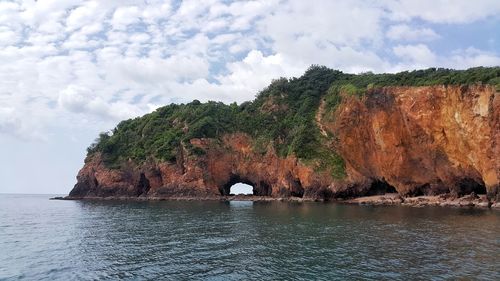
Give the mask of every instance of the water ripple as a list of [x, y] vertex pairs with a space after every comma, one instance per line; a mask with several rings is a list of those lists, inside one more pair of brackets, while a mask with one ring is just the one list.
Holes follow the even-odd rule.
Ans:
[[401, 207], [366, 207], [311, 203], [194, 202], [104, 202], [50, 201], [45, 197], [0, 195], [0, 280], [92, 280], [105, 279], [234, 280], [312, 280], [356, 279], [367, 280], [451, 279], [499, 280], [500, 248], [500, 213], [484, 210], [467, 210], [432, 208], [421, 209]]

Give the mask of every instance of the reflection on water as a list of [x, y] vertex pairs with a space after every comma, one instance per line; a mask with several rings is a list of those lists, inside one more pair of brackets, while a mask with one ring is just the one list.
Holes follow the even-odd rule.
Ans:
[[468, 279], [499, 280], [500, 248], [500, 212], [484, 210], [429, 208], [345, 206], [333, 204], [236, 201], [226, 202], [186, 202], [50, 201], [44, 196], [0, 195], [0, 278], [50, 280], [118, 278], [126, 279], [157, 278], [182, 279], [252, 279], [265, 280], [288, 279], [316, 280], [345, 279]]
[[232, 208], [252, 208], [254, 202], [252, 201], [240, 201], [235, 200], [227, 202]]

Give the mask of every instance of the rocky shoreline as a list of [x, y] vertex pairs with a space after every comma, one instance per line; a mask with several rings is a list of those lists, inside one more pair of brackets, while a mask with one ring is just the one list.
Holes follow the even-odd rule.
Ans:
[[326, 202], [355, 205], [388, 206], [428, 207], [476, 208], [500, 210], [500, 203], [489, 201], [485, 195], [477, 195], [473, 193], [460, 197], [453, 196], [449, 194], [430, 196], [403, 197], [396, 193], [387, 193], [383, 195], [364, 196], [355, 198], [326, 200], [309, 198], [289, 197], [276, 197], [248, 195], [218, 196], [197, 197], [189, 196], [151, 197], [131, 197], [125, 196], [119, 197], [59, 197], [49, 198], [52, 200], [76, 200], [121, 201], [242, 201], [265, 202]]
[[345, 200], [344, 203], [366, 205], [396, 205], [418, 207], [434, 206], [445, 207], [488, 208], [500, 210], [500, 204], [497, 202], [492, 202], [487, 199], [486, 195], [481, 195], [471, 194], [460, 197], [454, 197], [449, 194], [445, 194], [433, 196], [402, 197], [396, 193], [391, 193], [391, 194], [368, 196]]

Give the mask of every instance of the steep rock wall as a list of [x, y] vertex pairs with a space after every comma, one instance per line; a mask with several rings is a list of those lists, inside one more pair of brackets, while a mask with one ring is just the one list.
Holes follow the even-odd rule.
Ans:
[[500, 174], [500, 153], [498, 145], [500, 138], [500, 97], [493, 87], [477, 85], [472, 86], [390, 87], [370, 91], [363, 98], [345, 97], [335, 114], [334, 122], [327, 124], [329, 131], [338, 136], [338, 150], [346, 162], [351, 177], [355, 179], [366, 178], [385, 182], [394, 187], [400, 194], [407, 195], [436, 194], [451, 192], [460, 195], [474, 191], [478, 193], [487, 190], [491, 197], [498, 193]]
[[216, 198], [229, 194], [230, 185], [239, 182], [251, 184], [254, 188], [254, 195], [277, 197], [302, 197], [316, 199], [326, 199], [334, 197], [354, 197], [389, 191], [396, 191], [404, 196], [450, 193], [461, 195], [473, 192], [480, 193], [487, 191], [491, 199], [498, 195], [500, 174], [500, 152], [498, 146], [500, 139], [500, 97], [492, 86], [470, 86], [390, 87], [371, 90], [361, 98], [344, 95], [342, 102], [333, 113], [321, 107], [316, 119], [323, 135], [327, 135], [334, 149], [341, 155], [345, 162], [347, 175], [345, 179], [333, 179], [328, 172], [315, 170], [294, 157], [280, 158], [271, 146], [264, 155], [254, 149], [252, 138], [243, 133], [227, 134], [221, 140], [207, 139], [192, 139], [190, 144], [205, 151], [198, 155], [189, 154], [180, 146], [176, 163], [159, 162], [152, 159], [140, 164], [131, 162], [125, 163], [117, 170], [106, 168], [99, 153], [88, 156], [85, 164], [77, 176], [77, 183], [68, 198], [120, 197], [170, 198], [175, 197]]

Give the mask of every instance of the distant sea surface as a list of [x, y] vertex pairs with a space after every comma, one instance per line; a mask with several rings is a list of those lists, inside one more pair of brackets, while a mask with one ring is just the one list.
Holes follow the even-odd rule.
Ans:
[[97, 280], [106, 279], [145, 280], [316, 280], [447, 280], [451, 279], [500, 280], [500, 211], [438, 208], [384, 207], [352, 206], [329, 203], [189, 202], [59, 201], [49, 200], [49, 195], [4, 195], [0, 196], [0, 280]]

